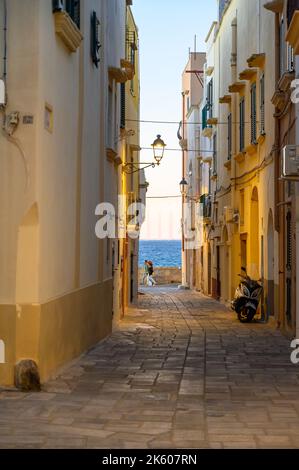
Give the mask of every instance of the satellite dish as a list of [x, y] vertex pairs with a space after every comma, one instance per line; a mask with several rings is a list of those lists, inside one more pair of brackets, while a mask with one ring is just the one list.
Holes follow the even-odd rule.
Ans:
[[5, 85], [4, 81], [1, 78], [0, 81], [0, 106], [6, 104], [6, 100]]

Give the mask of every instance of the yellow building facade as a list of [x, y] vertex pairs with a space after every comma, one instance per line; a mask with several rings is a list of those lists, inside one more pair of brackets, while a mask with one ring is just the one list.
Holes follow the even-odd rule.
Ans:
[[249, 275], [255, 279], [262, 278], [265, 290], [260, 313], [266, 318], [279, 315], [278, 308], [278, 259], [275, 255], [278, 250], [278, 236], [274, 224], [275, 203], [274, 192], [274, 167], [275, 123], [271, 101], [275, 88], [275, 21], [270, 12], [263, 8], [258, 0], [247, 2], [241, 0], [219, 1], [219, 18], [211, 27], [206, 40], [207, 48], [207, 57], [203, 75], [204, 95], [200, 109], [201, 122], [200, 149], [197, 159], [197, 168], [199, 184], [199, 199], [203, 206], [203, 240], [197, 256], [199, 260], [194, 276], [196, 280], [196, 288], [228, 304], [234, 296], [235, 290], [240, 281], [238, 276], [242, 266], [246, 268]]
[[139, 173], [140, 149], [140, 82], [139, 59], [139, 45], [138, 30], [130, 6], [128, 6], [126, 19], [125, 42], [125, 56], [128, 66], [132, 67], [133, 72], [129, 79], [120, 83], [120, 129], [120, 152], [122, 163], [119, 168], [118, 181], [119, 194], [122, 199], [119, 216], [119, 224], [125, 228], [119, 240], [120, 260], [120, 265], [115, 271], [114, 281], [115, 285], [114, 292], [114, 319], [116, 323], [123, 317], [128, 306], [137, 302], [138, 290], [138, 264], [139, 236], [131, 237], [130, 232], [140, 230], [141, 226], [131, 225], [138, 213], [138, 209], [134, 204], [145, 203], [146, 184], [143, 170]]
[[5, 59], [0, 62], [0, 77], [5, 86], [5, 102], [1, 106], [1, 121], [5, 122], [0, 139], [0, 221], [0, 339], [4, 352], [4, 359], [0, 365], [0, 384], [13, 385], [15, 365], [24, 359], [32, 359], [37, 363], [42, 382], [46, 380], [62, 365], [76, 357], [112, 331], [113, 307], [114, 271], [122, 263], [117, 248], [122, 242], [116, 238], [97, 239], [95, 229], [98, 216], [94, 214], [98, 203], [107, 202], [117, 207], [120, 174], [122, 174], [121, 95], [119, 76], [126, 81], [131, 80], [133, 68], [126, 61], [126, 31], [128, 10], [131, 2], [124, 0], [74, 0], [69, 2], [46, 0], [0, 0], [0, 29], [6, 33], [1, 44], [1, 58], [5, 56], [4, 48], [8, 51]]

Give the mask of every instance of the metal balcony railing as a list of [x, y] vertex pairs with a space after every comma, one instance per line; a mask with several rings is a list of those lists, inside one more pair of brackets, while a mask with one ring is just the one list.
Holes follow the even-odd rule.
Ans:
[[131, 31], [127, 30], [126, 37], [126, 60], [132, 64], [134, 67], [135, 65], [135, 53], [138, 48], [137, 45], [137, 39], [135, 31]]
[[204, 219], [211, 219], [212, 213], [212, 200], [211, 195], [207, 194], [203, 195], [202, 195], [200, 199], [200, 203], [202, 204], [202, 215]]
[[203, 109], [202, 112], [202, 130], [212, 127], [212, 126], [207, 123], [208, 119], [212, 118], [211, 117], [210, 106], [209, 104], [206, 104]]

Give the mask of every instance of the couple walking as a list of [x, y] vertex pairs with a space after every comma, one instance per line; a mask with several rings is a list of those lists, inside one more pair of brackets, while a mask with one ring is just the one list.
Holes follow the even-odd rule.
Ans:
[[151, 286], [151, 287], [156, 285], [156, 282], [153, 277], [153, 271], [154, 273], [153, 265], [152, 261], [146, 260], [145, 259], [144, 266], [143, 285]]

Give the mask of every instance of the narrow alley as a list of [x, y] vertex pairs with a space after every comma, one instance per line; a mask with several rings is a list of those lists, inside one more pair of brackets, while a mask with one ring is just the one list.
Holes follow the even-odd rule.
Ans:
[[67, 366], [56, 379], [44, 384], [42, 393], [0, 392], [0, 448], [221, 448], [299, 448], [299, 398], [298, 393], [299, 367], [290, 362], [290, 342], [272, 325], [257, 323], [243, 325], [238, 322], [234, 314], [220, 304], [195, 292], [181, 291], [173, 287], [160, 287], [140, 292], [138, 309], [131, 309], [117, 331], [78, 360]]

